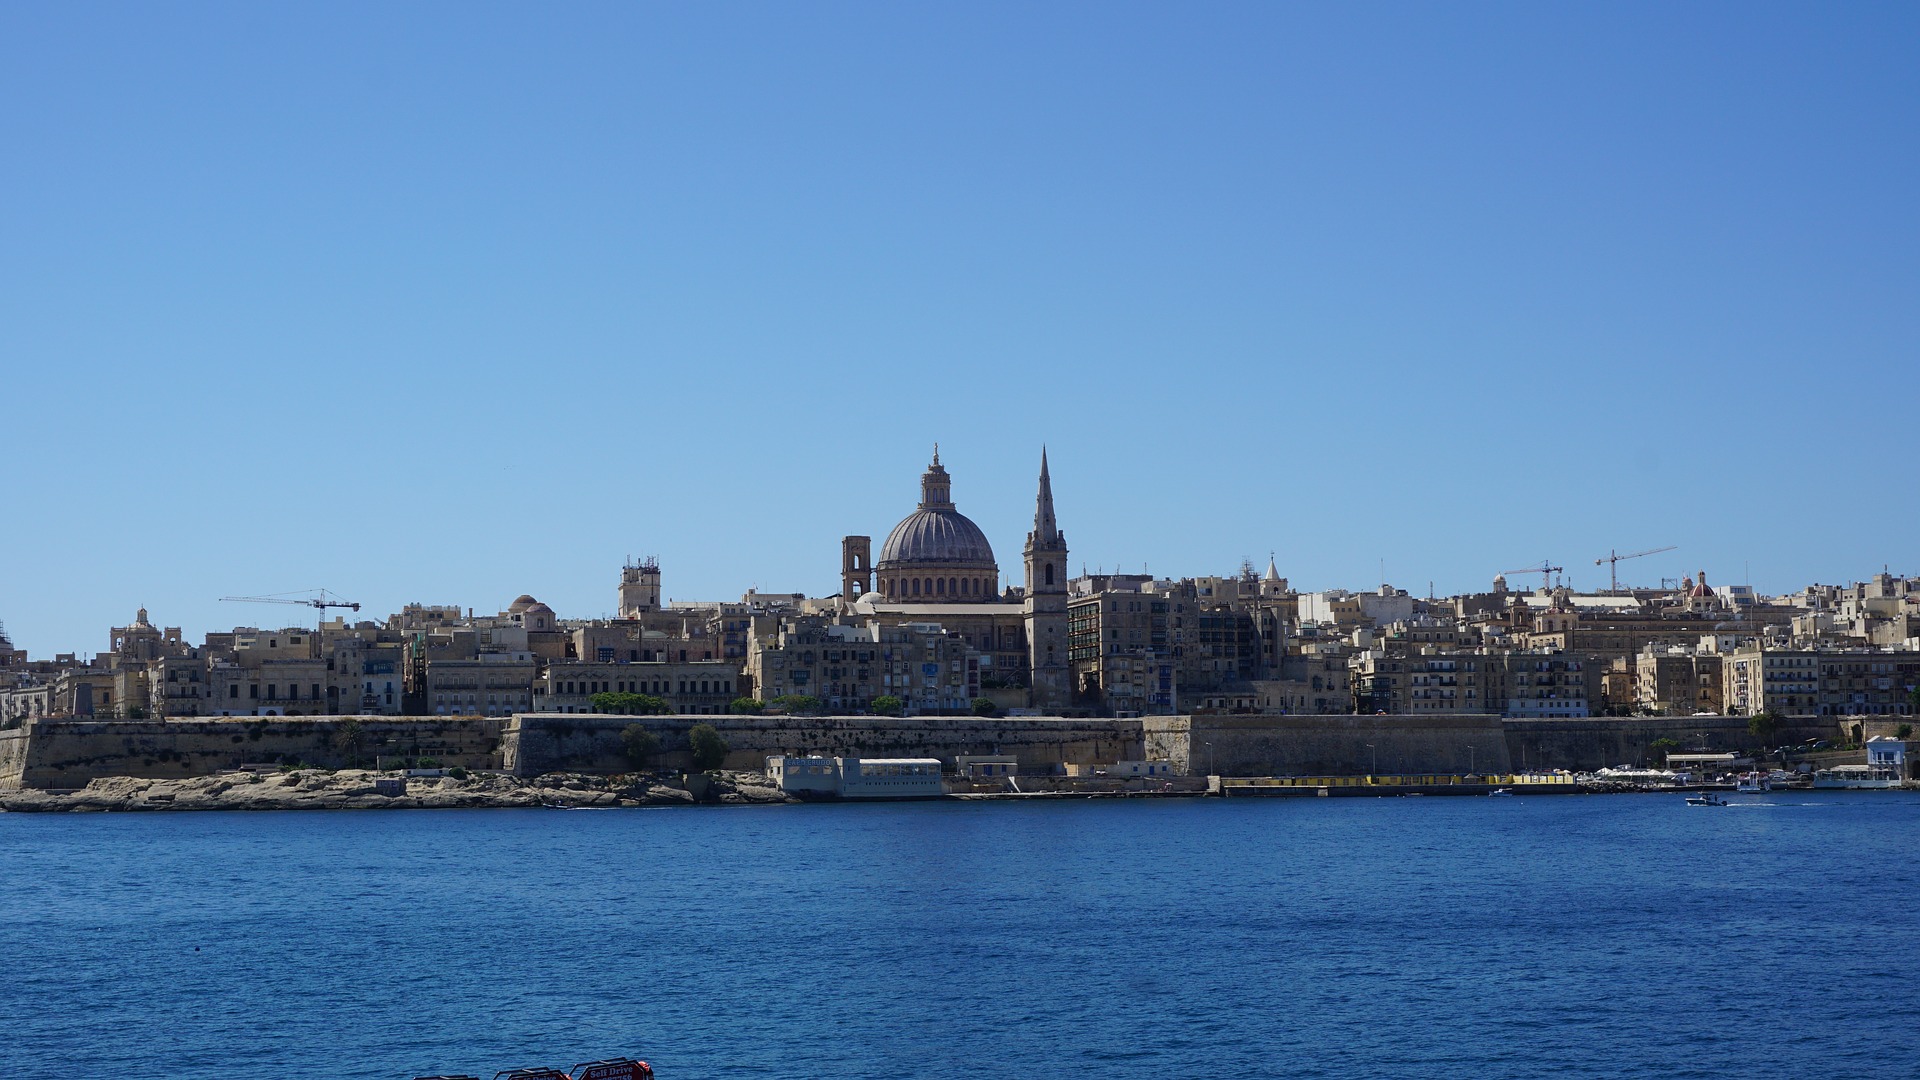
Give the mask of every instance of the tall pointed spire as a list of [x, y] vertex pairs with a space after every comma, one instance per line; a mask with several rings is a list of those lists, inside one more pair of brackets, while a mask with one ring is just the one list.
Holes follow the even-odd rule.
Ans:
[[1072, 682], [1069, 658], [1067, 543], [1056, 522], [1047, 451], [1043, 447], [1036, 502], [1034, 530], [1029, 535], [1024, 554], [1026, 587], [1024, 600], [1031, 706], [1045, 710], [1061, 709], [1070, 703]]
[[1044, 444], [1036, 505], [1034, 541], [1041, 544], [1050, 544], [1059, 537], [1051, 489], [1047, 453]]

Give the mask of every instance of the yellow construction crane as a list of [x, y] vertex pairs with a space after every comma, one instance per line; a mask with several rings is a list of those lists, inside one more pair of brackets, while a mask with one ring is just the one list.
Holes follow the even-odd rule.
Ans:
[[1610, 564], [1610, 594], [1617, 593], [1617, 562], [1678, 549], [1676, 544], [1622, 555], [1610, 550], [1608, 555], [1595, 560], [1594, 565]]

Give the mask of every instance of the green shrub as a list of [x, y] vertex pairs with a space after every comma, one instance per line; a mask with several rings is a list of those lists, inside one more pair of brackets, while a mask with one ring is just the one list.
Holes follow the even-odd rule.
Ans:
[[716, 768], [723, 763], [730, 749], [725, 740], [711, 724], [701, 723], [693, 726], [687, 734], [695, 768], [703, 771]]
[[976, 697], [971, 702], [972, 711], [976, 716], [989, 717], [998, 715], [999, 709], [994, 701], [985, 697]]
[[456, 765], [448, 770], [447, 774], [457, 780], [463, 782], [468, 779], [470, 774], [464, 767]]
[[659, 737], [644, 726], [634, 723], [626, 726], [620, 734], [624, 753], [629, 763], [637, 768], [643, 767], [657, 755], [661, 747]]
[[789, 694], [774, 698], [769, 704], [789, 714], [802, 715], [819, 713], [823, 707], [821, 700], [811, 695], [799, 694]]
[[737, 715], [758, 715], [762, 713], [766, 706], [764, 702], [756, 698], [746, 697], [735, 698], [729, 705], [729, 713]]
[[888, 694], [875, 697], [871, 703], [871, 710], [874, 714], [889, 716], [899, 716], [903, 713], [905, 705], [902, 699], [894, 695]]

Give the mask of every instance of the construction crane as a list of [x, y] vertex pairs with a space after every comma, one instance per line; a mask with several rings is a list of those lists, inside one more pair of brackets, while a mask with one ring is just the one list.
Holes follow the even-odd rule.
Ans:
[[1617, 576], [1617, 562], [1637, 558], [1653, 554], [1676, 550], [1676, 544], [1622, 555], [1610, 550], [1608, 555], [1595, 560], [1594, 565], [1598, 566], [1604, 564], [1610, 564], [1610, 594], [1618, 592]]
[[295, 598], [292, 594], [284, 594], [264, 596], [231, 596], [218, 598], [224, 602], [236, 602], [286, 604], [312, 607], [316, 609], [316, 630], [324, 620], [327, 608], [338, 608], [359, 611], [362, 604], [344, 600], [324, 589], [302, 590], [316, 595]]
[[1552, 565], [1550, 560], [1543, 560], [1539, 565], [1511, 570], [1502, 571], [1501, 576], [1520, 574], [1541, 573], [1543, 577], [1542, 584], [1543, 590], [1548, 588], [1552, 574], [1564, 572], [1564, 567]]

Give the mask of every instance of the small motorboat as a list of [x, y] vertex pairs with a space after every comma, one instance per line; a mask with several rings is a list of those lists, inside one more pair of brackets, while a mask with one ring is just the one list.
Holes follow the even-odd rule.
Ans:
[[[547, 1067], [504, 1070], [495, 1074], [494, 1080], [653, 1080], [654, 1072], [646, 1062], [627, 1058], [616, 1058], [577, 1065], [571, 1073]], [[413, 1080], [478, 1080], [465, 1074], [442, 1074], [429, 1077], [417, 1077]]]
[[1514, 793], [1511, 788], [1503, 787], [1495, 789], [1488, 793], [1490, 797], [1512, 797]]
[[1688, 806], [1726, 806], [1730, 805], [1725, 799], [1711, 792], [1707, 792], [1698, 795], [1688, 796], [1685, 801]]

